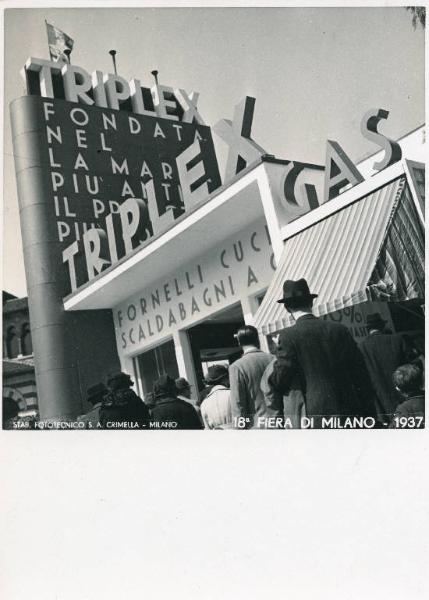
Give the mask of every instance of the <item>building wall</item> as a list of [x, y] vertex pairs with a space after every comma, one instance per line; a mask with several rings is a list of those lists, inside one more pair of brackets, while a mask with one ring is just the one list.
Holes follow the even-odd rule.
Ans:
[[34, 371], [33, 354], [31, 338], [30, 321], [27, 298], [17, 298], [3, 292], [3, 359], [3, 386], [2, 396], [13, 399], [18, 403], [20, 410], [38, 409], [36, 378]]
[[[112, 317], [112, 313], [109, 309], [108, 310], [82, 311], [77, 314], [71, 314], [73, 337], [73, 342], [77, 359], [77, 371], [81, 397], [80, 406], [77, 412], [85, 412], [89, 405], [85, 402], [87, 388], [101, 381], [104, 382], [109, 374], [116, 372], [120, 369], [120, 364], [116, 349], [116, 343]], [[20, 399], [20, 408], [24, 410], [24, 400], [27, 408], [38, 408], [37, 389], [32, 350], [30, 317], [27, 298], [13, 298], [6, 301], [3, 305], [3, 357], [9, 359], [8, 364], [3, 366], [3, 396], [16, 400]]]
[[28, 304], [28, 298], [14, 298], [6, 301], [3, 305], [3, 356], [9, 358], [16, 358], [19, 356], [33, 356], [30, 326], [30, 322]]
[[275, 268], [268, 232], [264, 221], [260, 220], [200, 257], [196, 248], [196, 258], [178, 270], [162, 277], [156, 284], [147, 288], [142, 287], [141, 293], [129, 299], [114, 309], [114, 314], [117, 344], [122, 360], [141, 352], [161, 342], [175, 333], [204, 320], [210, 316], [238, 302], [242, 302], [244, 314], [250, 313], [248, 303], [269, 285]]
[[11, 375], [3, 374], [3, 383], [2, 398], [10, 398], [18, 403], [20, 411], [38, 410], [37, 391], [37, 387], [35, 377], [34, 368], [30, 368], [25, 372], [19, 372]]
[[88, 388], [100, 382], [106, 382], [107, 376], [120, 370], [120, 363], [116, 348], [116, 343], [111, 310], [98, 310], [94, 311], [81, 311], [77, 314], [72, 312], [72, 318], [75, 319], [74, 338], [77, 360], [77, 366], [82, 402], [81, 412], [85, 412], [90, 406], [86, 401], [86, 393]]

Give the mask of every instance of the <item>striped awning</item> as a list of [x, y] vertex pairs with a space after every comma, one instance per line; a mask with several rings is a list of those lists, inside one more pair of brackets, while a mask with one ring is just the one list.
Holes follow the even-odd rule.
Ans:
[[320, 316], [365, 301], [371, 297], [368, 286], [373, 273], [397, 205], [405, 188], [405, 177], [395, 180], [365, 197], [364, 197], [286, 240], [284, 249], [272, 282], [255, 316], [255, 326], [265, 335], [278, 331], [292, 324], [290, 318], [283, 305], [276, 302], [282, 295], [283, 282], [287, 279], [297, 280], [304, 277], [307, 281], [311, 291], [318, 294], [314, 304], [314, 314]]

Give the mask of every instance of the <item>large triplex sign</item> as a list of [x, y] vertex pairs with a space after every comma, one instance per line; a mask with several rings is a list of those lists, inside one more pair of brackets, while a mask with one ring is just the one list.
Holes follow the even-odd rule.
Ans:
[[[62, 252], [61, 260], [70, 277], [69, 292], [75, 290], [107, 265], [115, 262], [151, 237], [166, 229], [182, 214], [202, 198], [207, 196], [221, 184], [210, 128], [204, 125], [195, 108], [196, 96], [179, 89], [176, 94], [182, 101], [181, 116], [169, 114], [166, 90], [155, 110], [119, 110], [120, 87], [116, 78], [115, 94], [108, 79], [102, 99], [97, 101], [87, 95], [86, 76], [82, 69], [69, 65], [62, 66], [64, 100], [52, 97], [58, 87], [56, 76], [59, 64], [33, 59], [27, 66], [30, 71], [39, 65], [37, 85], [29, 78], [29, 92], [33, 91], [31, 117], [39, 130], [40, 161], [45, 166], [49, 182], [50, 212], [45, 218], [54, 220]], [[101, 258], [91, 263], [91, 256], [108, 256], [108, 261]], [[133, 105], [138, 109], [141, 97]], [[73, 80], [68, 76], [73, 70]]]
[[[209, 128], [183, 123], [179, 125], [169, 120], [129, 114], [121, 111], [108, 111], [93, 107], [77, 107], [63, 101], [43, 101], [43, 119], [46, 125], [47, 154], [49, 158], [53, 204], [60, 242], [64, 242], [63, 260], [69, 263], [72, 291], [88, 280], [84, 269], [77, 269], [79, 254], [83, 249], [87, 256], [95, 250], [90, 248], [93, 241], [101, 245], [105, 241], [109, 248], [110, 263], [113, 263], [151, 237], [169, 226], [202, 195], [207, 196], [221, 184]], [[103, 235], [92, 236], [85, 231], [101, 230]], [[195, 166], [188, 166], [192, 158], [197, 162]], [[96, 266], [98, 273], [106, 263]]]
[[[43, 97], [34, 99], [37, 109], [32, 117], [43, 130], [42, 155], [50, 175], [51, 213], [46, 217], [56, 220], [58, 238], [62, 248], [62, 261], [66, 263], [70, 281], [69, 291], [73, 291], [153, 236], [169, 228], [177, 217], [205, 198], [221, 184], [211, 133], [197, 109], [198, 93], [156, 84], [150, 90], [134, 78], [128, 81], [119, 75], [94, 71], [91, 75], [79, 66], [33, 58], [27, 61], [24, 71], [28, 94]], [[289, 218], [308, 211], [338, 196], [344, 188], [356, 185], [364, 180], [360, 172], [337, 142], [329, 140], [327, 144], [323, 194], [312, 184], [298, 179], [304, 167], [302, 163], [288, 162], [278, 193], [285, 201]], [[228, 146], [225, 181], [267, 153], [250, 137], [255, 99], [247, 97], [235, 107], [233, 122], [223, 118], [213, 128]], [[379, 121], [388, 117], [388, 111], [377, 109], [367, 112], [362, 122], [362, 134], [384, 149], [384, 159], [373, 166], [377, 171], [385, 168], [401, 158], [400, 145], [378, 132]]]

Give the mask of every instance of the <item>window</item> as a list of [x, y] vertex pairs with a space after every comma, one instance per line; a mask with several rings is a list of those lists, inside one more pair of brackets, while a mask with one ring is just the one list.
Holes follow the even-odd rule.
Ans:
[[152, 392], [154, 382], [162, 375], [167, 374], [175, 380], [179, 375], [175, 352], [174, 342], [171, 340], [163, 344], [138, 356], [138, 362], [142, 384], [143, 392], [144, 396]]
[[8, 358], [13, 358], [17, 357], [20, 353], [20, 345], [18, 336], [16, 335], [16, 331], [14, 326], [10, 326], [7, 331], [6, 344], [7, 354]]
[[21, 338], [22, 352], [24, 356], [32, 355], [33, 353], [32, 341], [30, 327], [29, 323], [25, 323], [22, 328]]

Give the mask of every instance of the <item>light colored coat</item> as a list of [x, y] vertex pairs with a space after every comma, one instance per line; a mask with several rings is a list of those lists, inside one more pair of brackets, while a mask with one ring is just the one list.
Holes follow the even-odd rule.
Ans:
[[273, 361], [273, 356], [256, 348], [246, 349], [242, 357], [229, 366], [229, 372], [233, 423], [238, 427], [238, 419], [241, 417], [245, 419], [244, 426], [239, 428], [264, 427], [264, 420], [269, 416], [266, 405], [264, 395], [260, 387], [261, 381], [266, 368]]
[[227, 429], [232, 427], [232, 416], [230, 396], [230, 390], [223, 385], [214, 385], [204, 400], [201, 405], [201, 414], [205, 429]]

